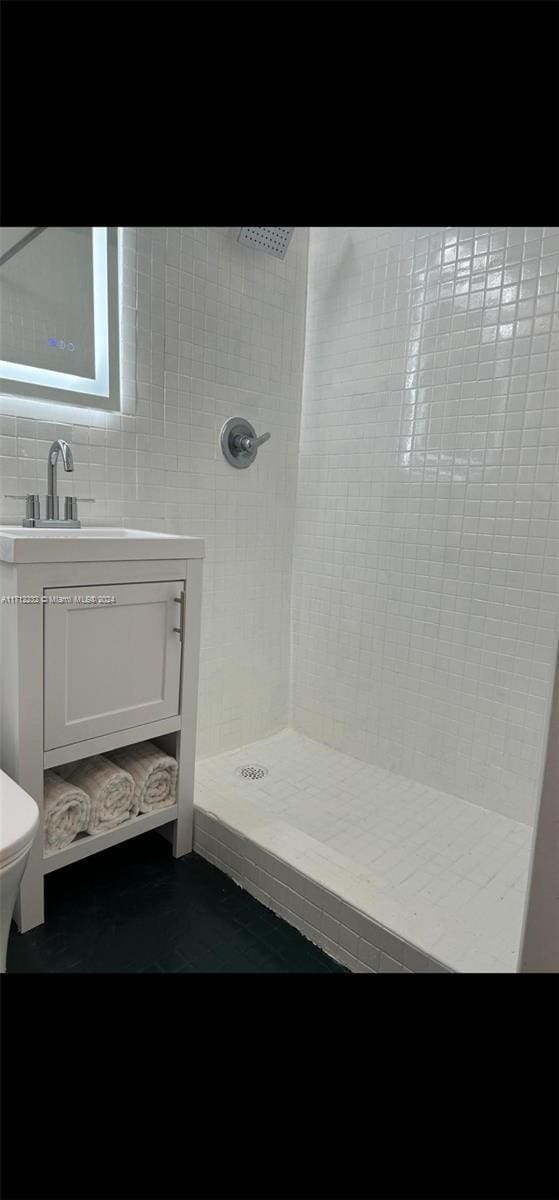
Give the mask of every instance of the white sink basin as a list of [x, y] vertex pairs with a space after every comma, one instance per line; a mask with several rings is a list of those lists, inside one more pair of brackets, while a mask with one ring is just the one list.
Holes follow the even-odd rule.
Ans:
[[55, 528], [30, 528], [14, 525], [0, 527], [0, 560], [13, 563], [78, 562], [135, 559], [181, 559], [204, 557], [205, 550], [202, 538], [115, 527]]
[[[135, 529], [103, 529], [101, 525], [97, 527], [91, 526], [87, 529], [26, 529], [15, 526], [8, 528], [4, 526], [1, 530], [2, 533], [9, 532], [17, 533], [18, 538], [131, 538], [139, 531]], [[142, 536], [148, 536], [148, 532]]]
[[54, 529], [10, 526], [11, 527], [0, 527], [0, 534], [8, 533], [15, 534], [19, 537], [44, 538], [75, 537], [79, 538], [88, 537], [112, 537], [131, 538], [138, 537], [147, 538], [151, 537], [155, 538], [171, 536], [147, 531], [130, 530], [123, 528], [97, 527], [67, 528], [55, 527]]

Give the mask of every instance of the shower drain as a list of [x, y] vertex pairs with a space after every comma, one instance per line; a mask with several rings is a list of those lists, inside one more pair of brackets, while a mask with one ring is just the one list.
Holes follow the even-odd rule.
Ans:
[[245, 765], [236, 769], [235, 773], [239, 776], [245, 779], [256, 780], [260, 779], [268, 774], [268, 769], [260, 765]]

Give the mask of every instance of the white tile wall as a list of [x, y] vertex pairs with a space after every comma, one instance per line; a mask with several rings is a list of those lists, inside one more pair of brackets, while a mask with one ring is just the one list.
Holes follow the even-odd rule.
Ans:
[[[558, 619], [557, 523], [558, 511], [557, 271], [558, 229], [429, 230], [364, 228], [312, 230], [305, 387], [294, 577], [293, 720], [297, 727], [351, 753], [527, 820], [531, 815], [541, 764]], [[96, 508], [82, 508], [83, 520], [203, 533], [207, 537], [199, 753], [208, 755], [285, 725], [287, 709], [291, 557], [305, 303], [307, 230], [297, 228], [285, 262], [236, 244], [236, 227], [127, 230], [123, 271], [124, 413], [114, 414], [0, 399], [0, 491], [44, 490], [46, 451], [55, 434], [71, 440], [77, 461], [71, 489], [96, 496]], [[223, 461], [216, 440], [223, 419], [240, 412], [274, 434], [250, 471], [236, 472]], [[18, 520], [22, 504], [0, 497], [0, 520]], [[71, 487], [59, 471], [62, 494]]]
[[[354, 970], [510, 970], [516, 953], [530, 821], [540, 777], [559, 621], [558, 229], [472, 229], [316, 228], [312, 230], [299, 476], [297, 480], [307, 277], [307, 230], [298, 228], [284, 262], [236, 244], [236, 227], [127, 229], [123, 257], [123, 413], [112, 414], [0, 397], [0, 492], [45, 491], [46, 452], [54, 436], [65, 436], [73, 445], [76, 470], [70, 484], [59, 471], [60, 490], [96, 497], [96, 508], [81, 510], [84, 521], [202, 534], [206, 541], [198, 755], [207, 756], [266, 737], [288, 721], [291, 599], [292, 722], [305, 733], [351, 755], [353, 760], [288, 731], [259, 746], [277, 773], [248, 811], [238, 784], [217, 779], [213, 759], [200, 765], [198, 847], [311, 935]], [[241, 414], [273, 435], [250, 471], [234, 471], [222, 458], [217, 439], [224, 419]], [[0, 521], [20, 521], [22, 505], [0, 496]], [[247, 860], [247, 829], [260, 828]]]
[[311, 229], [304, 392], [293, 584], [293, 724], [303, 732], [360, 758], [525, 821], [531, 820], [541, 773], [543, 743], [549, 711], [559, 618], [559, 495], [557, 457], [559, 439], [558, 304], [559, 228], [351, 228]]
[[[23, 503], [3, 500], [3, 492], [45, 491], [47, 450], [54, 437], [63, 436], [72, 444], [76, 469], [70, 485], [59, 470], [60, 491], [94, 496], [97, 504], [80, 510], [84, 524], [111, 524], [203, 535], [206, 540], [198, 753], [210, 754], [281, 728], [287, 722], [291, 567], [304, 337], [308, 230], [296, 229], [285, 261], [236, 244], [237, 228], [146, 228], [125, 231], [123, 266], [123, 373], [124, 413], [114, 414], [2, 397], [0, 401], [0, 521], [20, 521]], [[224, 461], [217, 440], [225, 418], [244, 414], [260, 432], [268, 428], [273, 435], [249, 470], [236, 471]]]
[[[532, 829], [527, 825], [341, 753], [290, 730], [200, 763], [197, 770], [194, 847], [351, 969], [431, 971], [436, 964], [453, 971], [514, 972], [518, 956]], [[268, 775], [246, 781], [235, 772], [245, 763], [267, 767]]]

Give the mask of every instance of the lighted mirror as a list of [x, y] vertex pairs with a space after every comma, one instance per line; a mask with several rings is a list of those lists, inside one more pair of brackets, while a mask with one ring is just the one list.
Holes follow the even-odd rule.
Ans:
[[103, 227], [2, 227], [0, 231], [0, 390], [13, 395], [118, 411], [120, 405], [119, 365], [118, 242], [118, 229]]

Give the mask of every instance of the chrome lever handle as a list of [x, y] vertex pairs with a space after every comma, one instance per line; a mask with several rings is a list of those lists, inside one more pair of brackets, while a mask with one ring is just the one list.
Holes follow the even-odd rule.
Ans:
[[26, 501], [26, 519], [40, 519], [40, 499], [39, 494], [28, 493], [26, 494], [4, 494], [4, 498], [11, 498]]
[[78, 500], [80, 503], [87, 502], [95, 502], [93, 498], [88, 498], [78, 497], [71, 495], [64, 496], [64, 519], [76, 521], [78, 520]]
[[253, 447], [257, 448], [271, 438], [271, 435], [268, 431], [254, 440], [253, 441]]
[[271, 438], [271, 434], [267, 432], [258, 437], [253, 437], [249, 435], [238, 435], [234, 440], [237, 447], [241, 450], [249, 452], [256, 450], [264, 443]]

